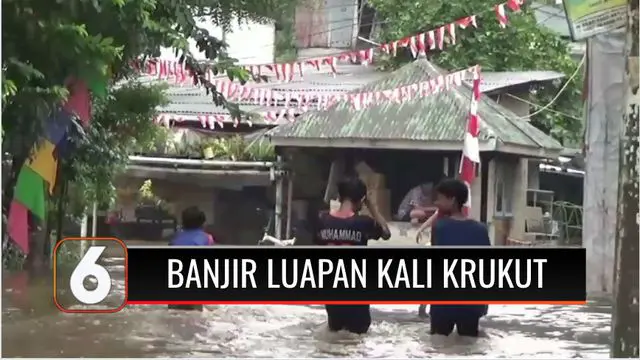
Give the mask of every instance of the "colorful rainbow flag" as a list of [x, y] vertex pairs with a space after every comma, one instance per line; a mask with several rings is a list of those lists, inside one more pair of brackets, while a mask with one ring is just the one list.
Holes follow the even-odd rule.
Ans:
[[[66, 136], [73, 117], [77, 117], [84, 126], [88, 125], [90, 119], [91, 103], [89, 91], [87, 86], [82, 80], [73, 80], [69, 86], [70, 96], [65, 104], [60, 108], [55, 110], [48, 120], [44, 139], [34, 145], [31, 155], [22, 167], [19, 173], [14, 192], [14, 197], [10, 207], [8, 219], [8, 234], [25, 254], [29, 254], [29, 212], [40, 221], [46, 221], [47, 192], [51, 195], [55, 187], [58, 168], [58, 149], [65, 146]], [[103, 85], [106, 89], [106, 80]]]

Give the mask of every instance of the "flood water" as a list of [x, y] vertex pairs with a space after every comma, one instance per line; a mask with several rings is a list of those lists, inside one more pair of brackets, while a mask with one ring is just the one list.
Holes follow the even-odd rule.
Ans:
[[[359, 357], [382, 358], [431, 357], [517, 357], [560, 358], [577, 357], [592, 358], [609, 356], [611, 309], [606, 305], [592, 304], [585, 306], [493, 306], [481, 323], [484, 336], [476, 340], [455, 336], [445, 337], [428, 335], [429, 323], [417, 316], [417, 307], [401, 305], [373, 306], [373, 323], [369, 333], [361, 337], [344, 333], [329, 333], [326, 329], [324, 308], [320, 306], [209, 306], [202, 312], [170, 311], [162, 306], [131, 306], [116, 314], [65, 314], [56, 310], [51, 299], [51, 283], [48, 279], [25, 281], [26, 274], [14, 274], [3, 279], [2, 354], [6, 357], [276, 357]], [[124, 267], [115, 259], [110, 268], [121, 273]], [[113, 280], [116, 288], [122, 291], [123, 281]]]

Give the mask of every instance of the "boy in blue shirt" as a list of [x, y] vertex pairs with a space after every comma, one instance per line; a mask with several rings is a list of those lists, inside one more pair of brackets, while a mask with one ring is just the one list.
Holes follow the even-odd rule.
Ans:
[[174, 236], [169, 245], [176, 246], [202, 246], [213, 245], [213, 240], [210, 234], [206, 233], [203, 228], [206, 220], [204, 213], [197, 207], [193, 206], [194, 207], [189, 207], [182, 212], [182, 229]]
[[[193, 206], [186, 209], [182, 212], [182, 229], [175, 234], [175, 235], [168, 245], [175, 246], [202, 246], [213, 245], [213, 239], [211, 235], [204, 231], [203, 227], [206, 220], [205, 214], [197, 207]], [[190, 310], [203, 311], [203, 305], [169, 305], [169, 309], [180, 310]]]
[[[435, 189], [435, 204], [442, 215], [433, 225], [432, 234], [432, 246], [491, 246], [487, 229], [484, 225], [465, 216], [463, 212], [463, 208], [469, 197], [469, 192], [465, 183], [459, 180], [449, 179], [441, 182]], [[450, 335], [455, 327], [459, 335], [477, 337], [478, 333], [479, 319], [486, 314], [488, 309], [488, 305], [432, 305], [430, 309], [431, 325], [431, 334]]]

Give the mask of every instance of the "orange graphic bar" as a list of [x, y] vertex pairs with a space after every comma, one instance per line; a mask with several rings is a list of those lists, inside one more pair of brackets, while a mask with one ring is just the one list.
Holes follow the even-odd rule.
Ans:
[[[127, 305], [128, 289], [128, 253], [126, 244], [120, 239], [109, 237], [69, 237], [63, 239], [56, 244], [53, 250], [53, 256], [52, 260], [53, 270], [53, 299], [56, 306], [61, 312], [70, 313], [114, 313], [120, 311]], [[57, 278], [58, 272], [57, 270], [58, 252], [62, 244], [71, 241], [84, 241], [93, 243], [98, 242], [115, 242], [123, 249], [124, 253], [124, 299], [122, 303], [119, 307], [111, 309], [68, 309], [61, 305], [58, 296], [58, 283]], [[75, 270], [79, 266], [77, 263]]]
[[587, 301], [581, 300], [575, 301], [430, 301], [336, 301], [128, 301], [126, 305], [585, 305]]

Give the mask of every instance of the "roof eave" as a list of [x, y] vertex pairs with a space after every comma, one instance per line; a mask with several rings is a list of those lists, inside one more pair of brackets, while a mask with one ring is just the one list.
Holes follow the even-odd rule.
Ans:
[[525, 157], [534, 158], [557, 158], [562, 153], [562, 148], [556, 148], [534, 147], [525, 146], [514, 144], [509, 144], [501, 143], [497, 145], [495, 151], [502, 153], [517, 155]]
[[[273, 145], [279, 147], [292, 147], [345, 148], [377, 149], [398, 150], [412, 150], [435, 151], [462, 151], [462, 141], [431, 141], [404, 139], [364, 139], [342, 138], [309, 138], [279, 137], [275, 136], [270, 139]], [[485, 141], [480, 141], [480, 152], [496, 151], [496, 143], [495, 139], [490, 139]]]
[[[401, 139], [360, 139], [344, 138], [340, 139], [332, 138], [305, 138], [283, 137], [271, 137], [272, 144], [277, 147], [338, 148], [380, 149], [395, 150], [411, 150], [434, 151], [462, 151], [462, 141], [432, 141]], [[531, 147], [511, 144], [500, 143], [494, 138], [484, 141], [480, 141], [480, 152], [486, 152], [495, 151], [510, 154], [533, 158], [557, 158], [563, 149]]]
[[483, 94], [492, 95], [509, 91], [517, 91], [528, 90], [535, 86], [542, 84], [550, 83], [557, 80], [562, 79], [565, 77], [562, 73], [556, 77], [544, 79], [535, 79], [518, 83], [499, 85], [487, 89], [482, 91]]

